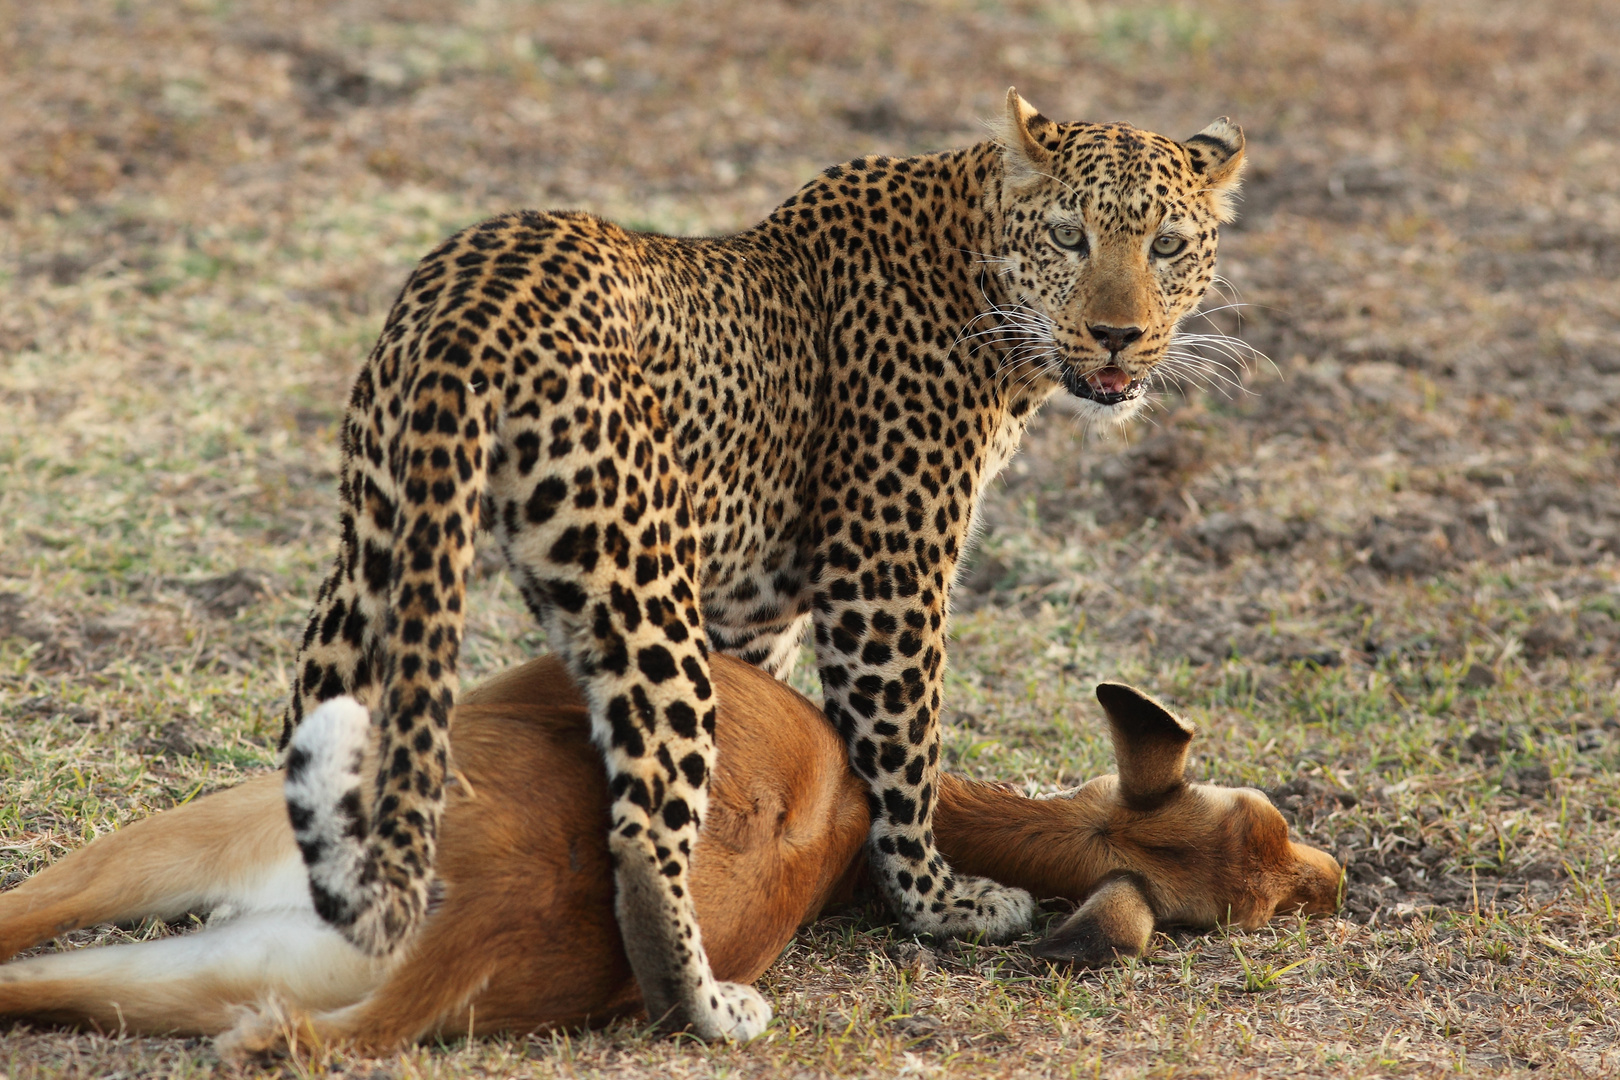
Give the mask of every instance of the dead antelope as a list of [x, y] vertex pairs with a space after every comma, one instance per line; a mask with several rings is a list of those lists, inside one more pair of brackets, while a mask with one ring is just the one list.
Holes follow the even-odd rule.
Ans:
[[[511, 670], [464, 696], [453, 717], [454, 783], [438, 846], [442, 892], [410, 948], [386, 961], [361, 954], [316, 915], [284, 807], [282, 773], [266, 775], [137, 822], [101, 838], [0, 896], [0, 960], [72, 928], [209, 912], [206, 929], [148, 942], [50, 953], [0, 965], [0, 1015], [126, 1032], [219, 1035], [222, 1052], [268, 1049], [291, 1031], [377, 1050], [424, 1037], [594, 1024], [639, 1011], [640, 996], [619, 936], [606, 840], [608, 793], [583, 702], [558, 660], [545, 657]], [[1183, 770], [1192, 729], [1149, 698], [1121, 684], [1102, 684], [1097, 693], [1109, 720], [1119, 771], [1059, 797], [1032, 800], [993, 784], [943, 777], [936, 820], [939, 847], [957, 870], [1079, 903], [1077, 911], [1033, 950], [1057, 963], [1095, 965], [1144, 951], [1156, 924], [1259, 926], [1278, 912], [1326, 913], [1335, 910], [1340, 869], [1330, 855], [1290, 840], [1284, 820], [1260, 792], [1186, 782]], [[754, 668], [718, 655], [711, 659], [720, 699], [718, 770], [691, 881], [705, 942], [719, 979], [751, 982], [862, 868], [869, 821], [864, 785], [850, 772], [839, 738], [811, 702]], [[327, 734], [356, 748], [366, 742], [370, 723], [358, 704], [340, 698], [323, 706]], [[358, 752], [347, 760], [327, 746], [318, 768], [368, 771]]]

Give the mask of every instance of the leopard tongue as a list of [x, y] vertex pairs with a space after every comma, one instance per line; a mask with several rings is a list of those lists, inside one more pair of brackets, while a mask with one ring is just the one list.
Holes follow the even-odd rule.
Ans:
[[1086, 376], [1087, 381], [1094, 391], [1107, 394], [1116, 394], [1125, 391], [1132, 381], [1131, 377], [1117, 366], [1109, 366]]

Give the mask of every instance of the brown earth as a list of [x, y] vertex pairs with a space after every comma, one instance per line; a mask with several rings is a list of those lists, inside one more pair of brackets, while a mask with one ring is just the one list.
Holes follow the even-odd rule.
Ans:
[[[1199, 775], [1265, 787], [1301, 832], [1348, 863], [1344, 917], [1255, 935], [1162, 937], [1154, 961], [1089, 977], [1053, 977], [1019, 950], [904, 942], [871, 910], [810, 929], [763, 981], [783, 1020], [750, 1047], [706, 1051], [623, 1026], [573, 1040], [521, 1039], [365, 1062], [319, 1053], [268, 1069], [404, 1074], [853, 1075], [1604, 1075], [1620, 1067], [1614, 895], [1620, 888], [1620, 682], [1620, 34], [1605, 0], [1134, 4], [1058, 0], [819, 3], [65, 2], [0, 5], [0, 762], [0, 879], [15, 880], [84, 837], [267, 764], [299, 622], [334, 543], [335, 429], [347, 385], [412, 261], [452, 228], [513, 206], [583, 206], [637, 227], [712, 233], [751, 223], [824, 165], [868, 152], [907, 154], [978, 140], [1010, 83], [1055, 118], [1121, 119], [1183, 137], [1224, 113], [1245, 127], [1251, 161], [1242, 218], [1222, 239], [1223, 287], [1190, 331], [1233, 334], [1256, 362], [1212, 368], [1207, 385], [1165, 386], [1148, 421], [1125, 433], [1083, 429], [1057, 402], [1039, 423], [986, 509], [986, 535], [957, 592], [949, 752], [956, 767], [1050, 788], [1109, 767], [1088, 692], [1098, 677], [1132, 678], [1200, 720]], [[188, 1075], [214, 1066], [206, 1046], [16, 1030], [0, 1033], [0, 1075]], [[494, 562], [482, 563], [466, 665], [484, 673], [543, 644]]]

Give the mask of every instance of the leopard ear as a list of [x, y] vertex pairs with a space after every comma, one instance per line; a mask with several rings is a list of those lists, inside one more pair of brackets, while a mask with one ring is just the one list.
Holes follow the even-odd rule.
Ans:
[[1242, 129], [1223, 116], [1183, 143], [1193, 171], [1202, 175], [1208, 184], [1206, 189], [1219, 221], [1224, 223], [1233, 220], [1236, 211], [1235, 201], [1240, 189], [1240, 178], [1245, 162], [1245, 141]]
[[1192, 725], [1177, 717], [1150, 696], [1123, 683], [1102, 683], [1097, 686], [1096, 694], [1109, 719], [1119, 780], [1119, 792], [1128, 807], [1140, 810], [1155, 808], [1185, 783], [1184, 773], [1189, 744], [1196, 730]]
[[1004, 115], [999, 123], [992, 125], [996, 137], [1002, 148], [1005, 180], [1010, 187], [1022, 187], [1048, 174], [1051, 153], [1038, 137], [1042, 130], [1054, 124], [1020, 96], [1015, 87], [1008, 88]]

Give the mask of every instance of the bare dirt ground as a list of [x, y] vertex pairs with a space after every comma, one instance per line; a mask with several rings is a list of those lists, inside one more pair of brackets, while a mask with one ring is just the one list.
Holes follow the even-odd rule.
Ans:
[[[848, 913], [807, 930], [762, 982], [781, 1020], [748, 1047], [701, 1047], [624, 1025], [589, 1034], [427, 1047], [376, 1061], [320, 1051], [247, 1069], [291, 1076], [1251, 1076], [1614, 1075], [1620, 1068], [1620, 779], [1620, 467], [1620, 36], [1606, 0], [1220, 1], [1198, 6], [1068, 2], [804, 3], [52, 2], [0, 1], [0, 831], [0, 880], [12, 883], [95, 834], [267, 766], [300, 620], [334, 546], [336, 427], [347, 385], [412, 261], [453, 228], [512, 206], [578, 206], [661, 231], [720, 232], [754, 221], [822, 166], [868, 152], [906, 154], [978, 140], [1010, 82], [1055, 118], [1122, 119], [1184, 137], [1224, 113], [1246, 127], [1252, 161], [1242, 219], [1222, 240], [1227, 293], [1209, 300], [1212, 321], [1267, 353], [1240, 388], [1165, 387], [1150, 421], [1119, 437], [1051, 408], [991, 500], [987, 533], [955, 606], [949, 747], [956, 768], [1052, 787], [1109, 769], [1090, 686], [1100, 677], [1133, 679], [1199, 721], [1198, 775], [1268, 788], [1301, 832], [1349, 865], [1343, 916], [1250, 933], [1162, 936], [1149, 960], [1096, 974], [1055, 977], [1014, 947], [923, 947], [896, 936], [877, 911]], [[206, 1043], [63, 1034], [19, 1026], [0, 1032], [0, 1073], [22, 1077], [202, 1074], [219, 1067]], [[476, 678], [543, 645], [498, 568], [479, 580], [465, 662]], [[172, 932], [162, 925], [75, 935], [70, 945]]]

